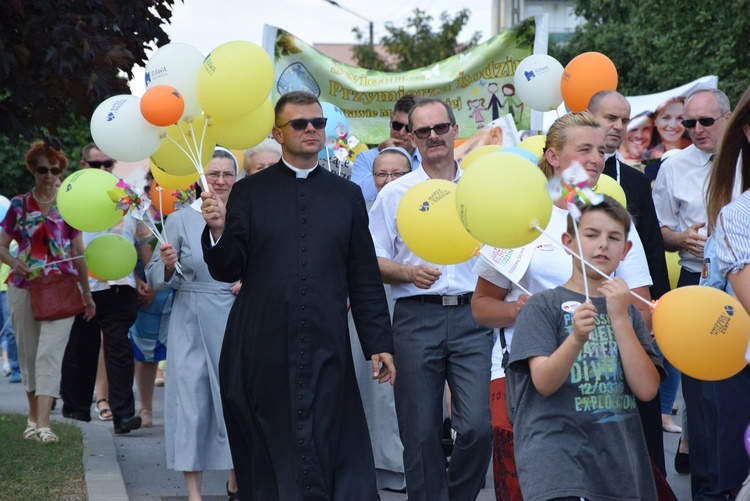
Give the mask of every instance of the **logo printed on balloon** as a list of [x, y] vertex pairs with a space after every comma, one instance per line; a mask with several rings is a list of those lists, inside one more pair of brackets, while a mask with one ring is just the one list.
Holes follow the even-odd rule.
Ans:
[[113, 120], [114, 120], [115, 116], [111, 111], [107, 116], [107, 121], [109, 122]]
[[527, 81], [531, 81], [536, 75], [535, 75], [534, 71], [525, 71], [524, 73], [524, 77], [525, 75]]
[[734, 315], [734, 309], [731, 305], [727, 305], [726, 307], [725, 305], [725, 310], [730, 317]]
[[425, 201], [426, 202], [423, 202], [419, 209], [419, 211], [424, 212], [429, 211], [430, 207], [430, 206], [429, 202]]

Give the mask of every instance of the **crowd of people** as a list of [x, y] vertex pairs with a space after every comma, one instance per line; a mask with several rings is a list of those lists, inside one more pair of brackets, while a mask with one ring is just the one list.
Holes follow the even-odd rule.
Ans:
[[[727, 96], [715, 89], [701, 88], [633, 118], [627, 98], [612, 90], [594, 94], [586, 111], [560, 116], [547, 132], [538, 167], [550, 181], [578, 165], [588, 174], [587, 186], [595, 189], [601, 176], [611, 176], [626, 192], [626, 208], [611, 198], [573, 208], [565, 198], [555, 201], [546, 230], [526, 247], [531, 257], [519, 279], [510, 279], [483, 258], [439, 267], [420, 258], [406, 246], [395, 217], [400, 200], [411, 187], [432, 178], [458, 183], [464, 172], [453, 154], [459, 130], [452, 108], [442, 100], [406, 96], [394, 104], [387, 140], [355, 159], [352, 183], [319, 165], [327, 121], [317, 97], [301, 90], [283, 94], [276, 104], [273, 135], [238, 159], [233, 152], [217, 145], [193, 202], [168, 216], [163, 230], [167, 243], [153, 247], [151, 232], [129, 213], [107, 231], [131, 240], [140, 257], [137, 269], [119, 281], [91, 277], [82, 256], [86, 245], [100, 234], [76, 231], [60, 216], [55, 195], [69, 163], [59, 144], [49, 140], [34, 143], [24, 158], [34, 187], [12, 199], [0, 230], [0, 258], [8, 277], [1, 319], [11, 381], [22, 381], [29, 403], [27, 426], [18, 436], [47, 444], [59, 441], [50, 424], [50, 411], [59, 397], [64, 417], [89, 422], [92, 404], [100, 419], [112, 421], [114, 434], [125, 434], [153, 424], [152, 413], [157, 364], [167, 359], [164, 421], [167, 468], [183, 473], [190, 501], [201, 500], [203, 471], [227, 471], [227, 499], [378, 499], [379, 488], [405, 491], [410, 500], [469, 500], [477, 498], [491, 460], [497, 500], [546, 499], [676, 499], [667, 483], [662, 431], [682, 434], [674, 467], [691, 475], [692, 499], [733, 499], [750, 471], [742, 436], [750, 417], [750, 367], [724, 381], [707, 382], [682, 374], [663, 357], [651, 334], [650, 302], [670, 291], [665, 251], [680, 252], [679, 287], [701, 283], [732, 292], [750, 312], [747, 264], [750, 260], [750, 88], [732, 113]], [[84, 301], [78, 314], [47, 320], [32, 305], [29, 283], [48, 274], [74, 276]], [[116, 162], [92, 143], [82, 149], [81, 168], [112, 169]], [[647, 159], [661, 163], [655, 183], [628, 162]], [[672, 421], [672, 408], [681, 384], [685, 403], [681, 427]], [[136, 413], [134, 380], [140, 401]]]

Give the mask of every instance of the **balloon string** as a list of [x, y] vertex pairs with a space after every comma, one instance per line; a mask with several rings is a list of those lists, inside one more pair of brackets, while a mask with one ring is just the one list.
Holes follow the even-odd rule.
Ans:
[[197, 159], [195, 158], [194, 153], [190, 147], [187, 137], [181, 127], [178, 126], [178, 130], [179, 130], [188, 148], [187, 150], [180, 145], [176, 140], [168, 135], [166, 137], [186, 155], [193, 165], [197, 164]]
[[163, 202], [162, 195], [163, 189], [160, 185], [156, 187], [158, 193], [160, 205], [158, 206], [162, 209], [159, 212], [161, 226], [163, 230], [164, 229], [163, 208]]
[[[575, 252], [569, 248], [564, 248], [575, 257], [579, 258], [582, 262], [600, 275], [608, 280], [612, 280], [612, 277], [607, 275], [597, 268], [583, 259], [583, 257]], [[542, 234], [548, 237], [555, 245], [564, 247], [554, 237], [541, 228], [535, 223], [531, 226]], [[648, 300], [639, 295], [631, 290], [630, 289], [630, 294], [645, 303], [651, 308], [655, 307], [654, 306], [654, 302]]]
[[[532, 295], [532, 293], [522, 286], [519, 283], [512, 280], [507, 275], [503, 274], [507, 278], [518, 288], [524, 293], [530, 296]], [[495, 267], [493, 261], [484, 255], [479, 252], [475, 254], [492, 266]]]
[[[582, 264], [582, 268], [585, 294], [586, 302], [590, 301], [589, 292], [588, 280], [584, 260], [581, 254], [580, 259]], [[579, 231], [577, 223], [574, 216], [572, 219], [576, 238], [579, 249], [583, 249], [582, 248]]]
[[204, 142], [209, 120], [207, 116], [204, 120], [204, 125], [201, 136], [200, 142], [199, 144], [195, 143], [196, 140], [194, 130], [191, 121], [190, 126], [196, 150], [198, 151], [198, 157], [195, 166], [198, 172], [199, 172], [200, 178], [206, 191], [211, 192], [211, 190], [206, 178], [205, 175], [202, 164], [202, 159]]
[[[160, 244], [165, 245], [169, 243], [166, 238], [156, 227], [148, 212], [149, 211], [144, 211], [142, 220], [143, 222]], [[180, 263], [176, 261], [175, 265], [175, 269], [179, 275], [183, 275]]]
[[81, 256], [77, 256], [63, 259], [54, 261], [53, 262], [42, 265], [36, 265], [29, 268], [32, 271], [37, 269], [41, 269], [63, 262], [72, 261], [72, 260], [84, 258], [84, 255], [79, 255]]

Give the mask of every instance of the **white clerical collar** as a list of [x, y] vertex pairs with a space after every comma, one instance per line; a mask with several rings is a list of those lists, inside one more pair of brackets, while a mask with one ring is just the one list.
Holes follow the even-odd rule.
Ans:
[[616, 152], [610, 153], [605, 153], [604, 157], [605, 161], [605, 163], [611, 158], [614, 156], [616, 157], [617, 153], [617, 150], [614, 151]]
[[306, 179], [312, 171], [314, 171], [318, 166], [317, 162], [313, 168], [307, 169], [301, 169], [293, 166], [286, 161], [282, 155], [282, 160], [285, 165], [296, 173], [296, 178], [301, 178]]

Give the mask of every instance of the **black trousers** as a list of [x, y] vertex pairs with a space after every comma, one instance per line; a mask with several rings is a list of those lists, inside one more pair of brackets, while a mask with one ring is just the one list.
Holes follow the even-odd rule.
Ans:
[[[719, 494], [718, 489], [717, 412], [714, 393], [714, 382], [699, 380], [682, 373], [681, 377], [683, 396], [687, 411], [687, 421], [689, 433], [690, 470], [691, 480], [691, 491], [693, 500], [723, 500], [727, 498]], [[679, 287], [699, 284], [700, 274], [690, 272], [682, 268], [678, 283]]]
[[135, 405], [132, 387], [134, 375], [134, 357], [131, 343], [128, 338], [128, 331], [135, 321], [138, 309], [136, 290], [128, 286], [112, 286], [109, 290], [93, 292], [93, 298], [96, 305], [96, 316], [87, 323], [82, 314], [76, 317], [66, 349], [62, 365], [61, 395], [63, 402], [63, 413], [90, 418], [90, 411], [96, 376], [101, 339], [100, 332], [103, 336], [103, 346], [109, 389], [108, 398], [115, 422], [122, 418], [134, 415]]

